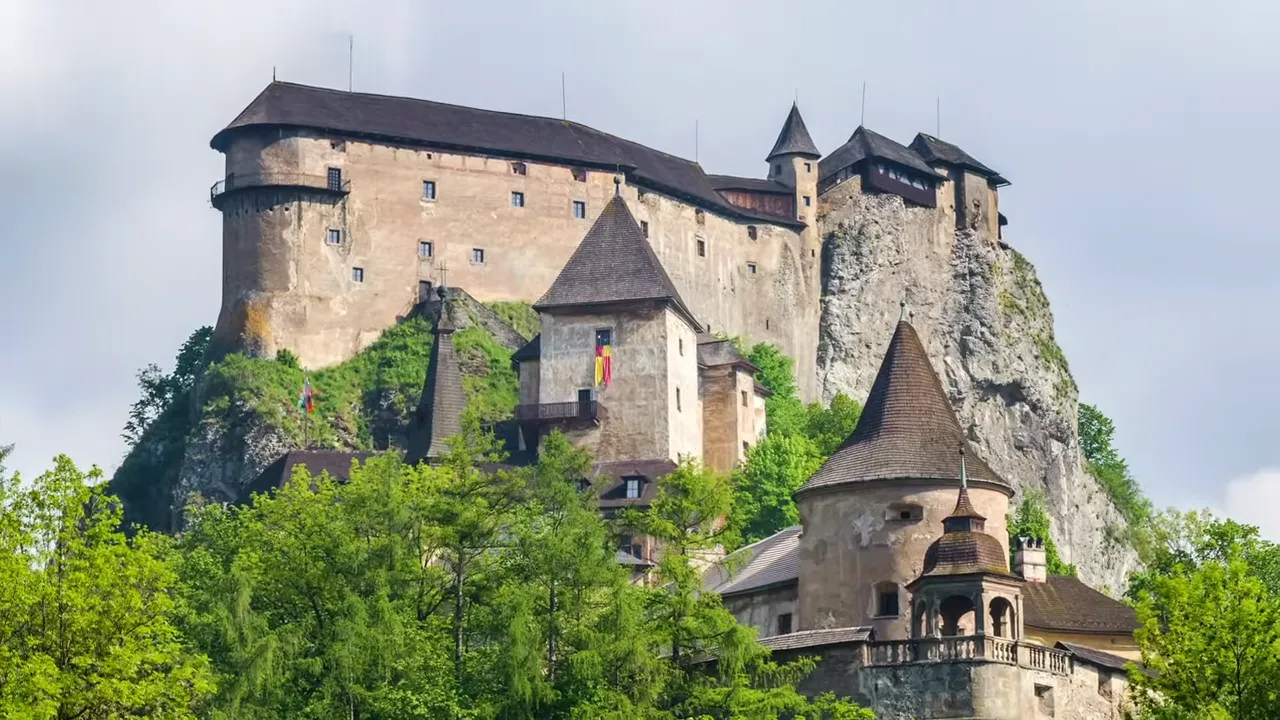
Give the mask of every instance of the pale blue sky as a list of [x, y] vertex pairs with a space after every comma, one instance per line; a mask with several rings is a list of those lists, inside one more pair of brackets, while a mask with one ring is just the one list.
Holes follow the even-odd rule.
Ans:
[[44, 469], [58, 451], [113, 470], [124, 451], [119, 436], [140, 365], [168, 361], [190, 331], [217, 318], [220, 273], [219, 218], [206, 199], [222, 163], [207, 141], [269, 82], [273, 64], [282, 79], [345, 88], [348, 33], [355, 33], [354, 81], [357, 90], [402, 94], [518, 112], [560, 114], [560, 72], [567, 73], [570, 117], [675, 154], [693, 156], [695, 119], [701, 125], [699, 158], [709, 171], [756, 175], [794, 95], [821, 150], [836, 148], [858, 123], [860, 86], [867, 81], [867, 125], [902, 142], [934, 126], [935, 98], [942, 96], [942, 134], [1012, 180], [1000, 203], [1011, 222], [1005, 238], [1036, 263], [1055, 311], [1058, 335], [1086, 399], [1117, 421], [1120, 448], [1157, 504], [1224, 508], [1245, 521], [1276, 523], [1269, 508], [1280, 507], [1280, 382], [1276, 379], [1280, 245], [1276, 238], [1270, 173], [1280, 165], [1280, 146], [1269, 137], [1280, 110], [1280, 5], [1236, 2], [896, 3], [650, 0], [646, 2], [329, 2], [82, 3], [59, 0], [8, 0], [0, 5], [0, 235], [6, 271], [0, 294], [0, 441], [19, 445], [10, 465], [28, 474]]

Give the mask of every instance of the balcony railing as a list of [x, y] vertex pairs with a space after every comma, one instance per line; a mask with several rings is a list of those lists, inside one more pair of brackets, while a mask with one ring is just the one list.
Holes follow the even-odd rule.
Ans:
[[213, 184], [210, 189], [210, 201], [216, 208], [220, 208], [221, 199], [228, 193], [253, 188], [277, 187], [282, 188], [303, 188], [316, 191], [344, 195], [350, 192], [350, 179], [336, 179], [325, 175], [298, 173], [280, 173], [231, 174]]
[[579, 401], [518, 405], [515, 410], [515, 417], [518, 422], [539, 422], [546, 423], [579, 420], [596, 420], [598, 411], [598, 401]]
[[871, 666], [883, 666], [930, 662], [950, 662], [981, 661], [1008, 664], [1064, 675], [1070, 672], [1069, 655], [1063, 651], [991, 636], [965, 636], [870, 642], [865, 648], [864, 663]]

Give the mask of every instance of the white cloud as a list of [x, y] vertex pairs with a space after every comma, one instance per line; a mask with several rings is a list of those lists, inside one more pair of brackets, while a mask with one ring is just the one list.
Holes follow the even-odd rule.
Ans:
[[1280, 542], [1280, 468], [1265, 468], [1230, 481], [1226, 484], [1224, 502], [1226, 515], [1239, 522], [1258, 526], [1263, 537], [1274, 542]]

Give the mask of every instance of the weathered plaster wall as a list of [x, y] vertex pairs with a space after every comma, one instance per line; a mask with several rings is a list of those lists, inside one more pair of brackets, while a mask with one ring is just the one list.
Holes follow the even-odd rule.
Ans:
[[[463, 287], [479, 300], [536, 300], [550, 285], [615, 190], [612, 172], [585, 171], [585, 182], [574, 179], [574, 168], [525, 161], [525, 175], [513, 173], [511, 160], [329, 138], [298, 131], [256, 132], [237, 135], [226, 153], [226, 173], [242, 176], [264, 173], [303, 174], [322, 179], [330, 166], [340, 169], [351, 190], [345, 198], [297, 202], [298, 192], [277, 193], [280, 204], [263, 202], [264, 191], [244, 192], [245, 203], [224, 212], [224, 293], [218, 335], [225, 343], [269, 354], [282, 346], [296, 352], [305, 366], [320, 367], [344, 360], [373, 339], [415, 303], [420, 279], [439, 284], [445, 266], [448, 284]], [[813, 242], [806, 258], [799, 229], [731, 219], [625, 184], [622, 191], [638, 220], [647, 223], [650, 242], [696, 317], [714, 330], [777, 344], [796, 360], [804, 397], [815, 397], [819, 280]], [[329, 228], [343, 231], [341, 246], [325, 244]], [[423, 199], [423, 181], [435, 181], [436, 199]], [[418, 241], [432, 242], [432, 258], [419, 258]], [[573, 201], [586, 202], [586, 218], [574, 218]], [[512, 206], [512, 192], [524, 192], [524, 207]], [[352, 269], [364, 270], [364, 283], [352, 282]], [[484, 262], [473, 261], [476, 249], [484, 250]], [[249, 319], [246, 308], [254, 308], [261, 320]], [[749, 238], [748, 225], [756, 226], [756, 239]]]
[[1093, 648], [1132, 660], [1141, 660], [1141, 652], [1134, 635], [1112, 635], [1096, 633], [1071, 633], [1051, 631], [1028, 626], [1024, 628], [1026, 639], [1053, 648], [1059, 641]]
[[532, 405], [540, 402], [540, 360], [536, 359], [522, 361], [518, 365], [519, 403], [523, 405]]
[[740, 624], [756, 627], [760, 638], [778, 635], [778, 616], [784, 614], [792, 614], [792, 630], [796, 631], [795, 620], [797, 597], [797, 586], [793, 584], [788, 586], [745, 595], [733, 595], [723, 598], [724, 607], [734, 614]]
[[[945, 486], [892, 481], [821, 493], [808, 493], [797, 500], [801, 522], [799, 581], [802, 591], [799, 605], [798, 630], [872, 625], [879, 640], [909, 638], [910, 601], [904, 586], [922, 573], [924, 555], [929, 545], [942, 534], [942, 520], [955, 509], [959, 485]], [[986, 532], [1000, 541], [1007, 553], [1007, 498], [1004, 492], [971, 484], [970, 497], [975, 508], [986, 517]], [[875, 618], [876, 585], [887, 581], [898, 586], [900, 614], [896, 617]], [[898, 520], [898, 510], [917, 505], [922, 510], [918, 520]]]
[[699, 377], [697, 359], [697, 331], [675, 312], [667, 311], [663, 315], [665, 330], [666, 367], [669, 374], [668, 381], [670, 457], [674, 459], [685, 456], [701, 459], [703, 450], [703, 408], [699, 390]]
[[757, 398], [752, 374], [732, 366], [717, 366], [702, 370], [700, 376], [700, 389], [703, 407], [703, 462], [722, 473], [728, 473], [746, 459], [746, 448], [752, 446], [764, 435], [763, 414], [757, 414]]
[[825, 238], [824, 297], [818, 365], [825, 400], [840, 392], [859, 399], [866, 397], [899, 316], [899, 303], [905, 299], [914, 313], [915, 325], [962, 423], [983, 458], [1019, 491], [1031, 488], [1043, 490], [1053, 522], [1053, 536], [1066, 561], [1076, 564], [1084, 581], [1120, 592], [1137, 561], [1136, 554], [1113, 539], [1124, 534], [1125, 522], [1097, 481], [1082, 468], [1076, 423], [1077, 389], [1053, 333], [1053, 316], [1031, 264], [988, 232], [956, 231], [945, 182], [938, 209], [911, 207], [894, 195], [863, 195], [853, 179], [832, 188], [822, 196], [821, 225]]

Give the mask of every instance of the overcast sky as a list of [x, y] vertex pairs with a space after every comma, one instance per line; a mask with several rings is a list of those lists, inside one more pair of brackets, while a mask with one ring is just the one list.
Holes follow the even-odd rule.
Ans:
[[0, 9], [0, 243], [5, 271], [0, 287], [0, 442], [18, 444], [9, 466], [30, 475], [47, 468], [56, 452], [114, 471], [124, 451], [118, 434], [135, 393], [134, 372], [149, 361], [167, 365], [192, 329], [215, 321], [219, 305], [220, 217], [208, 204], [208, 188], [222, 173], [222, 158], [207, 142], [270, 81], [273, 65], [281, 79], [344, 88], [348, 77], [348, 34], [354, 34], [354, 88], [518, 112], [559, 115], [561, 71], [566, 72], [570, 118], [675, 154], [693, 156], [695, 119], [700, 127], [699, 159], [709, 171], [757, 176], [794, 96], [821, 151], [835, 149], [858, 124], [862, 83], [867, 82], [866, 125], [903, 142], [935, 126], [935, 100], [941, 97], [941, 134], [1012, 180], [1000, 203], [1010, 222], [1005, 239], [1034, 261], [1055, 311], [1057, 333], [1086, 402], [1098, 405], [1117, 422], [1119, 447], [1158, 506], [1214, 507], [1280, 538], [1280, 385], [1277, 373], [1280, 255], [1272, 173], [1280, 166], [1280, 144], [1271, 139], [1280, 109], [1280, 5], [1256, 2], [1086, 1], [1067, 3], [644, 0], [640, 2], [372, 2], [231, 0], [209, 3], [1, 0]]

